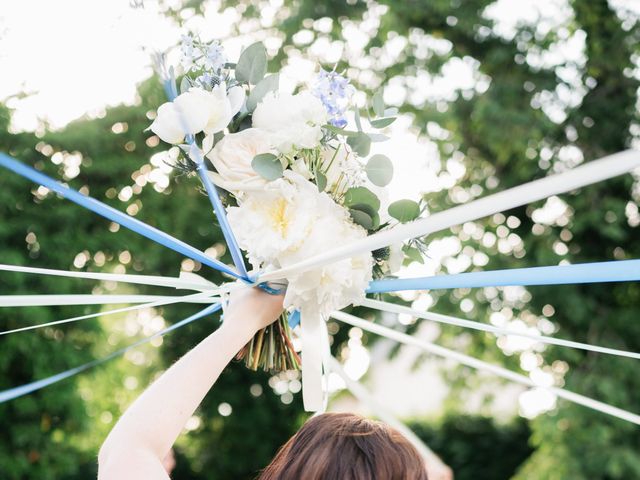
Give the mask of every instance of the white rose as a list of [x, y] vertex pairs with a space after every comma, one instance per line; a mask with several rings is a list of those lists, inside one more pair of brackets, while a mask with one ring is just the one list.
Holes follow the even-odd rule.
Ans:
[[327, 123], [327, 113], [321, 101], [309, 92], [304, 91], [295, 95], [281, 93], [269, 92], [258, 105], [253, 114], [253, 126], [264, 130], [270, 133], [272, 142], [280, 152], [287, 154], [296, 149], [306, 148], [310, 149], [318, 146], [322, 137], [321, 127]]
[[244, 90], [238, 86], [231, 88], [227, 94], [225, 83], [217, 86], [210, 92], [200, 88], [192, 88], [175, 98], [173, 102], [166, 102], [158, 108], [157, 117], [149, 128], [165, 142], [173, 144], [183, 143], [185, 135], [193, 135], [203, 131], [209, 135], [223, 130], [230, 122], [233, 117], [241, 108], [244, 101]]
[[267, 181], [252, 168], [252, 160], [257, 154], [273, 152], [268, 135], [260, 129], [250, 128], [239, 132], [227, 135], [221, 139], [207, 156], [216, 169], [217, 173], [210, 172], [210, 175], [214, 183], [235, 194], [251, 190], [263, 189]]

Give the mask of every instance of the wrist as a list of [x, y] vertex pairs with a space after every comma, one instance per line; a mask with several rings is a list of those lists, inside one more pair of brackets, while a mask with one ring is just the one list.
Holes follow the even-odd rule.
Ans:
[[224, 315], [224, 319], [219, 329], [221, 330], [232, 333], [237, 336], [244, 339], [248, 342], [257, 332], [259, 329], [256, 322], [250, 317], [237, 315], [233, 312]]

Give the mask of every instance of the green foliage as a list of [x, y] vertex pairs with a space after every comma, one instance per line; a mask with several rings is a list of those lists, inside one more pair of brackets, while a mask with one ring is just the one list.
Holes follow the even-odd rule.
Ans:
[[508, 480], [533, 451], [528, 444], [530, 431], [526, 423], [520, 420], [507, 424], [498, 424], [492, 418], [471, 416], [461, 414], [451, 415], [436, 423], [411, 422], [408, 426], [446, 462], [454, 470], [456, 480]]
[[282, 177], [284, 169], [281, 162], [276, 155], [269, 153], [263, 153], [255, 156], [252, 161], [252, 168], [261, 176], [267, 180], [272, 181]]

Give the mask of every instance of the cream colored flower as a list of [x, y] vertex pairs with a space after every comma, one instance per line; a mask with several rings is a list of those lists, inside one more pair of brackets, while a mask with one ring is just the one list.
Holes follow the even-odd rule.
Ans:
[[252, 168], [252, 160], [257, 154], [273, 152], [267, 133], [257, 128], [250, 128], [236, 133], [227, 135], [219, 141], [207, 156], [218, 173], [211, 172], [211, 178], [219, 186], [237, 195], [250, 190], [263, 189], [268, 182]]

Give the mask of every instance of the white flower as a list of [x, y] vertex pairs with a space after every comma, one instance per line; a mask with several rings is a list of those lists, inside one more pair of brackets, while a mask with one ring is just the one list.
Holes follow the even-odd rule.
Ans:
[[[284, 267], [325, 251], [337, 242], [348, 243], [366, 237], [366, 231], [353, 223], [346, 209], [337, 204], [325, 193], [319, 192], [316, 186], [295, 172], [286, 171], [284, 177], [266, 185], [263, 191], [249, 191], [239, 206], [228, 208], [228, 218], [242, 248], [248, 251], [250, 260], [255, 268]], [[310, 271], [298, 273], [287, 278], [289, 283], [284, 302], [286, 308], [313, 309], [325, 315], [332, 311], [361, 301], [372, 276], [373, 259], [369, 251]]]
[[231, 88], [227, 94], [225, 83], [216, 86], [211, 92], [200, 88], [192, 88], [175, 98], [173, 102], [167, 102], [159, 107], [156, 118], [149, 128], [165, 142], [175, 144], [183, 142], [185, 135], [192, 135], [203, 131], [209, 135], [223, 130], [230, 122], [233, 117], [240, 109], [244, 101], [244, 90], [238, 86]]
[[328, 118], [327, 113], [321, 101], [309, 92], [304, 91], [295, 95], [281, 93], [269, 92], [258, 105], [253, 114], [253, 126], [265, 130], [271, 134], [272, 143], [281, 152], [287, 154], [296, 149], [305, 148], [309, 149], [318, 146], [322, 137], [321, 127], [327, 123]]
[[263, 189], [267, 181], [252, 168], [252, 160], [257, 154], [273, 152], [267, 133], [259, 129], [249, 128], [236, 133], [227, 135], [221, 139], [207, 156], [216, 169], [217, 173], [211, 172], [210, 176], [217, 185], [237, 195], [241, 192], [249, 190]]
[[327, 179], [327, 191], [339, 194], [344, 193], [348, 188], [361, 185], [364, 177], [363, 172], [363, 166], [357, 157], [346, 143], [331, 143], [323, 148], [322, 153], [322, 164], [321, 168]]
[[285, 177], [268, 183], [262, 190], [248, 192], [238, 207], [228, 207], [228, 219], [240, 246], [249, 253], [249, 260], [257, 269], [264, 263], [277, 264], [277, 259], [283, 252], [298, 249], [311, 230], [315, 218], [314, 215], [317, 190], [316, 186], [291, 171], [285, 171]]
[[403, 265], [405, 255], [403, 249], [403, 243], [396, 243], [389, 246], [389, 257], [387, 261], [388, 269], [390, 274], [396, 273]]

